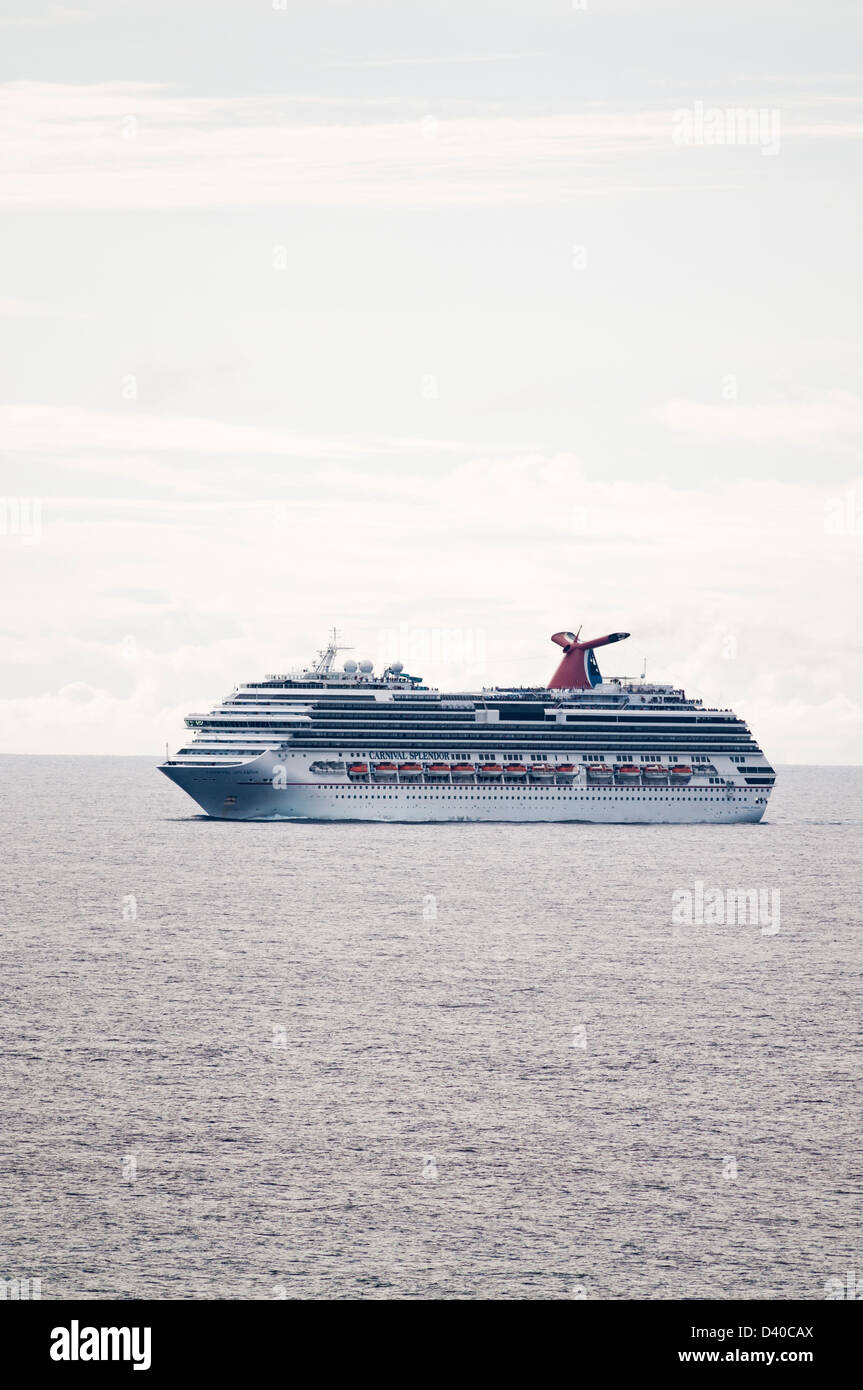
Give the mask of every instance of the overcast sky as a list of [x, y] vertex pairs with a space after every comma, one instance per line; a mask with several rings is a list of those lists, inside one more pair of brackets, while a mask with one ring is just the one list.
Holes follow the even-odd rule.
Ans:
[[0, 750], [159, 754], [182, 741], [182, 716], [225, 695], [235, 683], [305, 662], [337, 623], [358, 658], [398, 659], [436, 685], [546, 683], [559, 655], [548, 634], [584, 623], [584, 636], [629, 629], [633, 639], [604, 653], [603, 672], [649, 675], [741, 712], [775, 761], [863, 762], [860, 607], [863, 545], [861, 285], [861, 9], [855, 2], [637, 0], [390, 0], [15, 1], [0, 10], [2, 128], [0, 318], [2, 324]]

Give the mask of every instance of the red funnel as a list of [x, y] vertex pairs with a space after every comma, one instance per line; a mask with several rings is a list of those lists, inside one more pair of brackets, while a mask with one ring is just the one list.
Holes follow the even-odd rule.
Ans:
[[600, 683], [602, 678], [593, 652], [594, 648], [620, 641], [628, 637], [630, 633], [620, 632], [587, 641], [579, 641], [576, 634], [569, 632], [559, 632], [552, 635], [551, 640], [564, 648], [564, 656], [548, 685], [548, 689], [588, 689]]

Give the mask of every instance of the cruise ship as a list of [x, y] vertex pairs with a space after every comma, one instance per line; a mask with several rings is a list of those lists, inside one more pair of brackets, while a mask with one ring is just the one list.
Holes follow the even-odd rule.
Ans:
[[310, 668], [243, 684], [210, 711], [187, 715], [188, 740], [159, 768], [210, 816], [228, 820], [349, 820], [411, 822], [501, 822], [710, 823], [756, 822], [762, 819], [776, 775], [744, 722], [732, 710], [707, 708], [672, 686], [623, 677], [602, 679], [594, 651], [630, 636], [622, 631], [583, 641], [579, 632], [556, 632], [550, 639], [562, 649], [562, 658], [547, 688], [491, 688], [469, 693], [444, 693], [426, 686], [397, 662], [375, 675], [372, 662], [348, 660], [337, 671], [337, 633]]

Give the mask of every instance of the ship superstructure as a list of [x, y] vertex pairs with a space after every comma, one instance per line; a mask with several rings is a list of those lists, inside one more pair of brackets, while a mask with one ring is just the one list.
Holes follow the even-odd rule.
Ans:
[[625, 678], [602, 679], [594, 649], [627, 638], [625, 632], [583, 642], [575, 632], [558, 632], [552, 637], [564, 653], [548, 688], [491, 688], [471, 693], [441, 693], [395, 663], [376, 676], [371, 662], [348, 660], [336, 671], [336, 634], [311, 668], [240, 685], [215, 708], [185, 718], [191, 737], [160, 768], [212, 817], [243, 820], [276, 819], [421, 821], [575, 821], [625, 823], [739, 822], [762, 819], [775, 774], [746, 725], [731, 709], [709, 709], [672, 686]]

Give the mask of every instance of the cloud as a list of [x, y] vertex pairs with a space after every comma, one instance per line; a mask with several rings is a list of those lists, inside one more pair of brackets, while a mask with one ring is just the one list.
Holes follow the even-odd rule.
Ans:
[[409, 55], [333, 62], [325, 64], [325, 68], [340, 69], [350, 69], [381, 68], [405, 66], [470, 65], [482, 65], [536, 58], [547, 56], [544, 50], [528, 50], [519, 52], [449, 55]]
[[[334, 621], [363, 654], [382, 655], [382, 632], [448, 630], [481, 634], [481, 677], [447, 657], [423, 664], [422, 674], [435, 684], [545, 682], [550, 668], [547, 633], [584, 621], [592, 628], [625, 628], [637, 635], [607, 670], [636, 672], [647, 655], [652, 676], [681, 683], [710, 703], [730, 703], [757, 720], [757, 732], [773, 756], [849, 761], [863, 756], [863, 745], [835, 698], [853, 690], [859, 655], [853, 640], [863, 518], [847, 505], [836, 518], [824, 487], [772, 481], [728, 482], [710, 494], [653, 481], [624, 482], [590, 477], [572, 454], [444, 457], [434, 471], [407, 453], [400, 468], [364, 455], [282, 472], [262, 454], [255, 473], [226, 467], [210, 497], [184, 497], [157, 471], [150, 495], [44, 497], [41, 541], [28, 547], [12, 534], [0, 537], [5, 568], [19, 598], [5, 612], [0, 654], [10, 678], [0, 713], [1, 745], [11, 752], [37, 746], [54, 751], [140, 751], [182, 736], [181, 713], [217, 698], [236, 681], [289, 667], [311, 654]], [[158, 586], [160, 602], [141, 603], [141, 593]], [[821, 707], [842, 722], [818, 721]], [[135, 638], [134, 660], [128, 660], [126, 637]], [[132, 456], [146, 478], [148, 458]]]
[[[186, 709], [163, 706], [156, 691], [149, 685], [142, 685], [125, 698], [78, 681], [57, 689], [34, 697], [0, 700], [0, 714], [20, 721], [21, 737], [18, 746], [21, 751], [50, 751], [64, 748], [86, 754], [103, 754], [121, 750], [133, 754], [150, 753], [155, 759], [164, 753], [164, 738], [160, 748], [159, 735], [170, 730], [175, 736], [182, 728]], [[42, 740], [48, 738], [48, 747]]]
[[673, 400], [655, 412], [656, 417], [672, 429], [688, 432], [719, 441], [733, 439], [755, 442], [779, 441], [797, 444], [817, 443], [829, 436], [857, 435], [863, 432], [863, 400], [849, 392], [836, 390], [826, 393], [817, 400], [748, 405], [730, 402], [724, 405], [709, 405], [691, 401]]
[[17, 299], [3, 298], [0, 302], [0, 317], [32, 319], [51, 319], [60, 317], [85, 318], [84, 314], [59, 306], [45, 305]]
[[[385, 121], [357, 119], [363, 104], [353, 103], [350, 120], [314, 124], [297, 120], [297, 102], [280, 96], [182, 97], [147, 82], [112, 82], [82, 86], [14, 81], [0, 89], [5, 128], [0, 199], [7, 204], [57, 207], [134, 208], [306, 203], [322, 205], [399, 202], [413, 204], [567, 201], [579, 193], [603, 188], [612, 163], [631, 155], [667, 156], [683, 185], [691, 187], [694, 168], [716, 170], [716, 163], [694, 165], [674, 147], [672, 110], [614, 110], [597, 103], [564, 113], [450, 115]], [[851, 116], [823, 127], [810, 119], [786, 128], [784, 134], [860, 134], [863, 124]]]
[[11, 16], [0, 18], [0, 28], [51, 28], [58, 26], [93, 22], [96, 16], [93, 12], [62, 5], [48, 5], [42, 13], [32, 13], [27, 15]]
[[591, 111], [573, 115], [484, 116], [319, 124], [298, 123], [292, 102], [272, 97], [178, 97], [145, 83], [109, 83], [79, 87], [33, 83], [11, 83], [2, 92], [5, 132], [1, 198], [11, 204], [106, 207], [211, 206], [224, 204], [477, 201], [569, 196], [573, 167], [587, 167], [633, 147], [668, 138], [668, 117]]
[[229, 423], [211, 418], [163, 416], [140, 412], [132, 401], [125, 412], [101, 412], [80, 407], [40, 404], [0, 406], [0, 431], [6, 451], [27, 452], [102, 450], [117, 452], [183, 452], [228, 455], [268, 454], [306, 458], [377, 456], [413, 452], [459, 453], [491, 450], [524, 449], [526, 444], [498, 444], [446, 439], [401, 438], [372, 435], [345, 437], [304, 437], [279, 429]]

